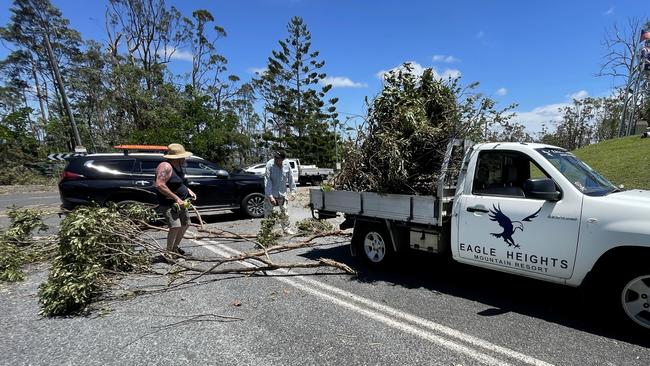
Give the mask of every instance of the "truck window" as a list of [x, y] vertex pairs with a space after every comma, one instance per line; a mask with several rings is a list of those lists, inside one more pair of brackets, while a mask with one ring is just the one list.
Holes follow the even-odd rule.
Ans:
[[295, 161], [294, 163], [293, 161], [289, 163], [291, 168], [291, 169], [295, 169]]
[[564, 150], [549, 148], [536, 149], [546, 159], [577, 188], [584, 194], [592, 196], [602, 196], [617, 191], [616, 186], [571, 153]]
[[531, 159], [526, 155], [519, 152], [511, 151], [483, 151], [479, 155], [472, 188], [472, 193], [476, 195], [491, 195], [526, 198], [523, 187], [526, 180], [533, 178], [549, 178], [549, 176]]

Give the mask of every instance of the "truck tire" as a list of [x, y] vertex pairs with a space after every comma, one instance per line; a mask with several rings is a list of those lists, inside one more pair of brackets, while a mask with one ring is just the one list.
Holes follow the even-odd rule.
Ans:
[[617, 312], [618, 318], [623, 320], [623, 324], [628, 328], [646, 332], [650, 332], [650, 267], [638, 265], [628, 270], [623, 270], [621, 274], [616, 276], [610, 284], [609, 289], [609, 294], [612, 304], [616, 305], [613, 310]]
[[260, 218], [264, 216], [264, 212], [265, 196], [259, 193], [252, 193], [244, 197], [242, 201], [241, 207], [241, 211], [247, 216], [251, 218]]
[[371, 224], [367, 225], [363, 225], [355, 230], [362, 230], [358, 233], [355, 245], [357, 246], [357, 253], [368, 263], [374, 266], [383, 266], [392, 261], [394, 254], [392, 241], [388, 231], [379, 224]]

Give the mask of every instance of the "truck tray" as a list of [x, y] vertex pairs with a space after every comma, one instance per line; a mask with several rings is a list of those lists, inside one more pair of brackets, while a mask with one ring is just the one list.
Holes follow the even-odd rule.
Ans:
[[319, 188], [310, 190], [310, 201], [314, 210], [340, 213], [385, 219], [429, 225], [438, 225], [439, 202], [435, 196], [423, 196], [392, 194], [381, 195], [373, 192], [333, 191], [324, 192]]

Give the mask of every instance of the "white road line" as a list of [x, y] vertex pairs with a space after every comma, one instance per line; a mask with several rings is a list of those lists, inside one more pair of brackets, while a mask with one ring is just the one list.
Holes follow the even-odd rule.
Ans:
[[[493, 352], [498, 353], [524, 363], [536, 366], [552, 366], [552, 364], [546, 362], [508, 348], [493, 344], [484, 340], [420, 317], [400, 311], [394, 308], [373, 301], [333, 286], [328, 285], [319, 281], [303, 277], [294, 277], [312, 286], [316, 286], [329, 292], [367, 306], [375, 310], [383, 312], [384, 314], [399, 318], [429, 329], [471, 344], [476, 347], [480, 347]], [[241, 252], [227, 246], [221, 244], [219, 247], [233, 254], [241, 254]], [[278, 270], [286, 274], [290, 273], [285, 270]], [[214, 245], [218, 243], [211, 241]]]
[[[553, 366], [548, 363], [509, 349], [488, 342], [434, 322], [405, 313], [395, 309], [372, 301], [332, 286], [321, 283], [317, 281], [298, 276], [291, 279], [284, 277], [276, 277], [276, 279], [313, 295], [324, 299], [378, 321], [392, 327], [417, 336], [450, 349], [456, 352], [465, 354], [483, 363], [491, 365], [510, 365], [506, 362], [495, 358], [479, 350], [476, 350], [442, 337], [425, 329], [418, 328], [410, 324], [393, 319], [392, 317], [401, 318], [412, 323], [460, 340], [485, 349], [514, 359], [521, 362], [538, 366]], [[222, 256], [242, 254], [237, 250], [213, 241], [207, 241], [218, 246], [217, 248], [204, 242], [194, 241], [198, 244], [209, 250]], [[335, 294], [370, 307], [372, 309], [365, 309], [349, 301], [336, 297]], [[288, 270], [280, 269], [270, 273], [289, 274]], [[311, 286], [317, 286], [334, 294], [325, 293]], [[255, 267], [255, 265], [247, 262], [239, 262], [243, 265], [250, 267]], [[304, 281], [307, 285], [299, 283], [295, 280]]]
[[394, 309], [390, 307], [359, 296], [343, 290], [312, 279], [300, 277], [301, 280], [357, 302], [382, 311], [386, 314], [412, 322], [424, 327], [444, 334], [451, 337], [464, 341], [473, 345], [479, 347], [498, 353], [528, 364], [538, 366], [551, 366], [552, 364], [504, 347], [493, 344], [484, 340], [420, 317]]
[[[315, 296], [329, 301], [335, 304], [361, 314], [389, 326], [414, 335], [449, 349], [457, 353], [463, 354], [483, 363], [488, 365], [509, 366], [509, 363], [502, 361], [484, 353], [447, 339], [425, 330], [420, 329], [409, 324], [392, 319], [375, 311], [364, 309], [352, 303], [338, 298], [298, 282], [293, 279], [278, 276], [273, 278], [278, 280]], [[242, 253], [231, 248], [219, 245], [219, 248], [193, 240], [194, 242], [215, 253], [225, 257], [229, 256], [229, 253], [234, 254]], [[240, 261], [241, 264], [248, 267], [255, 267], [257, 266], [248, 262]], [[282, 275], [282, 271], [271, 271]]]

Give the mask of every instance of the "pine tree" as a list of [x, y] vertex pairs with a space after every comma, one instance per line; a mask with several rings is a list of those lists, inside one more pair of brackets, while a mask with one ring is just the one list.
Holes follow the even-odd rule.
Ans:
[[281, 50], [274, 50], [268, 59], [267, 68], [254, 82], [265, 104], [265, 111], [270, 117], [270, 123], [273, 129], [273, 140], [280, 146], [286, 149], [290, 156], [321, 165], [331, 165], [334, 159], [334, 133], [330, 131], [329, 126], [337, 122], [336, 103], [338, 98], [331, 98], [326, 103], [324, 99], [332, 86], [325, 83], [326, 74], [321, 70], [325, 62], [319, 59], [319, 52], [311, 50], [311, 34], [301, 17], [293, 17], [287, 27], [289, 35], [286, 39], [278, 41]]

